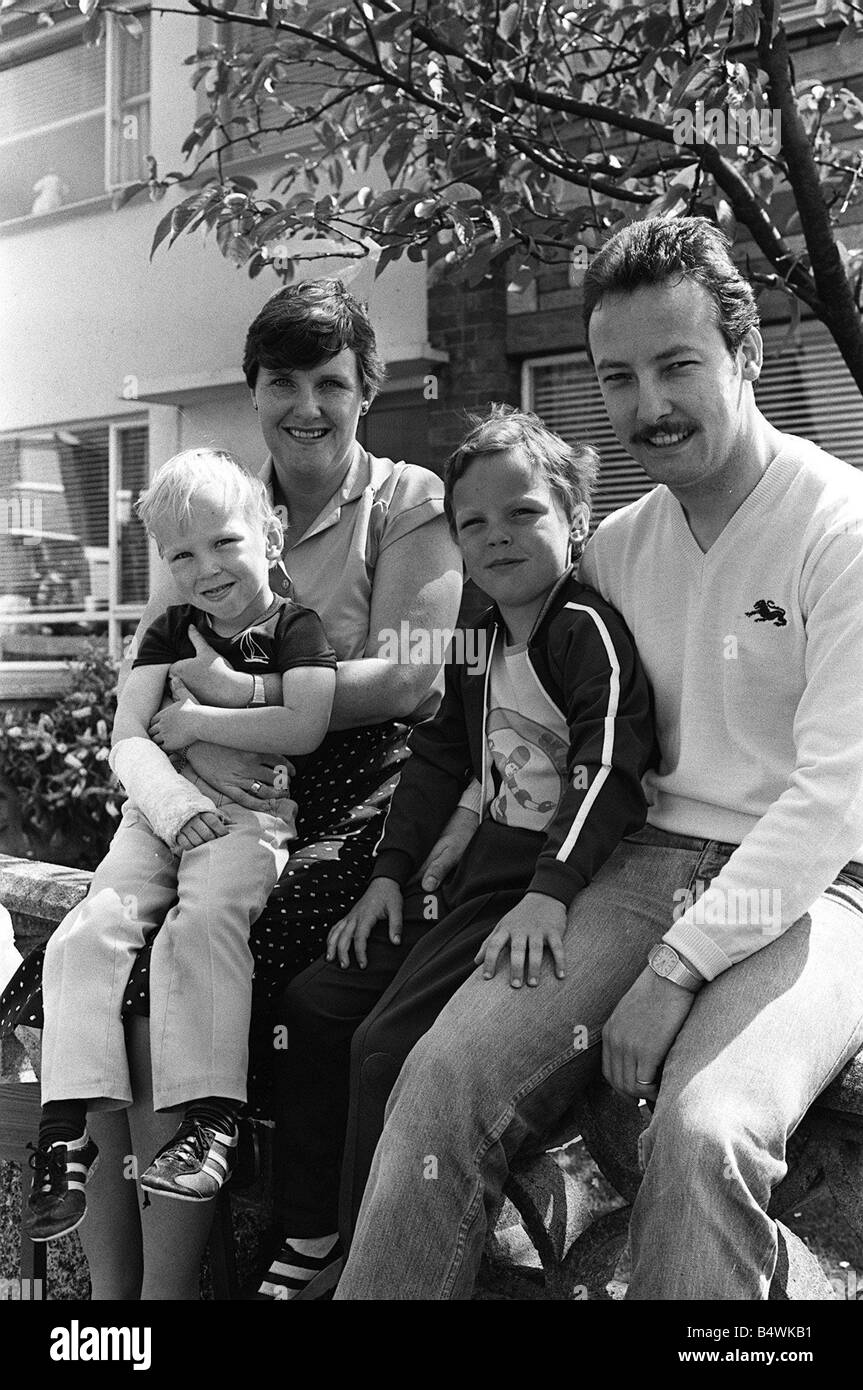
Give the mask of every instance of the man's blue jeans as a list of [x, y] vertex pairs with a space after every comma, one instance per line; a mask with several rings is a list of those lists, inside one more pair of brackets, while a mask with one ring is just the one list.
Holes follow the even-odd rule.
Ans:
[[[552, 1133], [577, 1092], [601, 1067], [601, 1027], [644, 967], [647, 949], [667, 931], [680, 892], [715, 876], [735, 847], [646, 828], [623, 842], [570, 909], [566, 937], [567, 975], [559, 982], [546, 958], [538, 988], [513, 990], [506, 971], [485, 982], [478, 970], [453, 998], [405, 1062], [390, 1103], [337, 1299], [458, 1299], [471, 1297], [491, 1214], [496, 1212], [510, 1164], [519, 1151]], [[666, 1060], [656, 1110], [641, 1143], [645, 1178], [633, 1210], [631, 1299], [766, 1299], [777, 1256], [776, 1228], [765, 1212], [771, 1190], [785, 1175], [785, 1143], [813, 1100], [863, 1044], [863, 883], [844, 873], [807, 914], [780, 936], [766, 935], [765, 947], [703, 987]]]

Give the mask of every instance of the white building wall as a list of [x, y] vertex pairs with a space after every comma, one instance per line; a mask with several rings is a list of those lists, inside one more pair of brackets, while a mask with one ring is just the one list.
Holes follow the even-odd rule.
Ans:
[[[69, 208], [0, 228], [0, 430], [6, 431], [141, 412], [132, 394], [137, 386], [145, 397], [152, 385], [183, 390], [183, 382], [228, 384], [238, 378], [245, 328], [280, 281], [266, 272], [254, 280], [220, 255], [214, 239], [182, 235], [171, 250], [161, 247], [150, 264], [149, 251], [155, 228], [171, 204], [170, 195], [156, 204], [141, 198], [114, 213], [108, 204], [80, 211]], [[196, 45], [192, 24], [168, 15], [153, 19], [151, 101], [153, 149], [160, 172], [183, 167], [179, 149], [197, 113], [184, 59]], [[365, 270], [355, 283], [356, 292], [368, 300], [385, 361], [416, 357], [426, 340], [425, 267], [405, 261], [390, 267], [376, 285]], [[198, 394], [192, 402], [181, 400], [196, 428], [206, 430], [207, 403]], [[211, 421], [214, 434], [233, 419], [233, 393], [228, 408], [222, 400]], [[311, 274], [337, 273], [335, 263], [316, 261], [310, 267]], [[263, 169], [254, 172], [268, 192], [270, 175]]]

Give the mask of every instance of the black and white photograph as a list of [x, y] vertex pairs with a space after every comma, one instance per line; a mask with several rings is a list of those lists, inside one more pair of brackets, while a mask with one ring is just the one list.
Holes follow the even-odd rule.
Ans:
[[851, 1302], [863, 1301], [863, 0], [0, 0], [0, 1319], [20, 1317], [27, 1361], [52, 1378], [79, 1361], [147, 1372], [218, 1370], [231, 1324], [249, 1362], [280, 1354], [289, 1312], [218, 1311], [217, 1303], [576, 1302], [571, 1328], [624, 1371], [705, 1363], [807, 1364], [825, 1374], [853, 1351]]

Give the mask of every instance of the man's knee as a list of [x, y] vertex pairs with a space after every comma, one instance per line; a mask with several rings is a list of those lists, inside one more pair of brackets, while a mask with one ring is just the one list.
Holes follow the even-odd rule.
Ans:
[[[641, 1136], [640, 1155], [643, 1169], [655, 1157], [665, 1175], [696, 1171], [707, 1178], [711, 1173], [725, 1180], [740, 1178], [750, 1185], [759, 1173], [783, 1163], [784, 1135], [771, 1106], [761, 1106], [740, 1091], [720, 1089], [707, 1078], [696, 1078], [664, 1105], [660, 1102], [648, 1127]], [[778, 1174], [771, 1172], [771, 1180], [775, 1181]]]

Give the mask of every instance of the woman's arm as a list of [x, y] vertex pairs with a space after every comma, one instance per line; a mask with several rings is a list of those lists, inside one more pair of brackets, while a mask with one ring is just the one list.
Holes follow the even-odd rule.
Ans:
[[119, 700], [132, 670], [132, 664], [138, 652], [143, 636], [156, 619], [162, 616], [170, 605], [179, 602], [173, 580], [164, 561], [158, 560], [151, 576], [151, 588], [150, 597], [120, 666], [118, 677], [118, 713], [119, 711]]
[[440, 670], [440, 662], [400, 662], [379, 654], [387, 643], [387, 633], [400, 633], [405, 622], [410, 633], [428, 634], [430, 654], [435, 654], [435, 633], [451, 632], [456, 623], [462, 587], [462, 562], [444, 517], [439, 516], [389, 546], [381, 553], [375, 571], [368, 635], [364, 657], [340, 663], [330, 729], [341, 730], [359, 725], [378, 723], [412, 714], [428, 694]]

